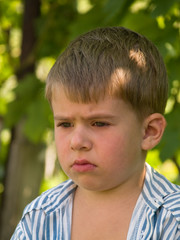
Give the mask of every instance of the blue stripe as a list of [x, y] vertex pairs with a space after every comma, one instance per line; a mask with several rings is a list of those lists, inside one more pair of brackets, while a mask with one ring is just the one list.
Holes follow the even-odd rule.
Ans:
[[53, 234], [53, 239], [57, 239], [57, 223], [56, 216], [56, 212], [54, 212], [53, 215], [53, 230], [54, 236]]

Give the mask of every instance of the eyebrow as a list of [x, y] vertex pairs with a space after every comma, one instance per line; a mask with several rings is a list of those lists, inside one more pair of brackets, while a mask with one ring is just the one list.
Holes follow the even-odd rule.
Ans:
[[[86, 120], [99, 119], [115, 119], [116, 117], [116, 116], [109, 114], [92, 114], [91, 116], [83, 117], [82, 119]], [[73, 120], [74, 118], [70, 116], [69, 117], [67, 116], [55, 115], [54, 118], [54, 120], [64, 120], [62, 121], [67, 120]]]

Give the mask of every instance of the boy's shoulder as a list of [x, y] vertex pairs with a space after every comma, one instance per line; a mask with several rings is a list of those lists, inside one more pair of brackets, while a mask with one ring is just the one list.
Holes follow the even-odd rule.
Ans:
[[68, 180], [64, 182], [55, 187], [52, 188], [44, 192], [30, 203], [30, 204], [27, 205], [23, 213], [23, 215], [33, 211], [42, 211], [46, 214], [48, 214], [62, 207], [67, 201], [67, 200], [71, 199], [72, 196], [76, 188], [76, 184], [71, 180]]
[[180, 224], [180, 186], [172, 183], [165, 177], [156, 171], [149, 165], [147, 163], [146, 167], [147, 171], [144, 189], [144, 196], [145, 196], [148, 203], [154, 210], [158, 208], [162, 208], [167, 211], [171, 213], [176, 219]]

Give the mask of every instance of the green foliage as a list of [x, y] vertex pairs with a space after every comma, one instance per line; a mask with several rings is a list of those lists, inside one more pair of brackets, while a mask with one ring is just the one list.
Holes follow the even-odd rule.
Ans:
[[179, 120], [180, 112], [180, 104], [177, 104], [169, 114], [167, 114], [166, 118], [168, 125], [165, 131], [163, 138], [160, 143], [159, 148], [161, 149], [161, 153], [160, 156], [162, 161], [164, 161], [169, 158], [170, 159], [174, 157], [177, 153], [180, 148], [180, 124]]
[[0, 87], [2, 83], [2, 82], [6, 81], [7, 78], [13, 74], [14, 74], [14, 66], [18, 64], [17, 55], [13, 57], [12, 50], [12, 45], [16, 42], [12, 40], [13, 31], [20, 28], [20, 24], [21, 20], [23, 7], [20, 0], [12, 1], [11, 2], [7, 1], [3, 1], [1, 0], [0, 3], [0, 74], [1, 72], [0, 79]]
[[38, 58], [40, 58], [48, 56], [48, 55], [57, 57], [60, 53], [60, 52], [64, 47], [66, 42], [68, 42], [69, 37], [70, 33], [69, 31], [69, 27], [74, 21], [77, 15], [77, 11], [75, 7], [74, 0], [70, 0], [68, 1], [64, 1], [64, 3], [60, 1], [51, 1], [53, 2], [44, 1], [44, 5], [46, 5], [46, 10], [42, 11], [42, 17], [37, 21], [36, 30], [38, 37], [37, 50], [37, 54]]
[[161, 15], [165, 15], [170, 10], [172, 6], [173, 5], [177, 2], [179, 1], [173, 0], [169, 1], [165, 0], [157, 0], [159, 1], [153, 0], [151, 3], [154, 7], [152, 14], [155, 17], [157, 17]]
[[68, 180], [68, 178], [65, 173], [61, 170], [57, 173], [55, 173], [57, 174], [49, 178], [45, 179], [44, 178], [40, 189], [40, 193], [45, 192], [43, 191], [47, 191], [46, 190], [58, 185], [58, 184], [67, 180]]
[[76, 37], [76, 36], [93, 28], [105, 26], [119, 25], [120, 22], [123, 17], [128, 10], [133, 1], [134, 0], [125, 0], [127, 1], [121, 0], [116, 0], [110, 1], [112, 0], [104, 1], [103, 0], [96, 2], [96, 3], [87, 13], [78, 15], [76, 21], [73, 23], [71, 23], [70, 30], [70, 39], [72, 39]]
[[155, 149], [148, 153], [146, 161], [156, 169], [156, 171], [160, 172], [166, 176], [170, 181], [175, 182], [178, 178], [179, 173], [177, 168], [173, 161], [172, 161], [169, 159], [167, 159], [162, 163], [160, 156], [160, 154], [159, 150]]
[[53, 124], [52, 123], [50, 108], [47, 102], [44, 97], [44, 83], [40, 82], [34, 75], [27, 75], [17, 86], [14, 91], [16, 96], [14, 101], [10, 102], [8, 106], [8, 110], [5, 117], [5, 122], [7, 127], [12, 128], [19, 121], [24, 117], [25, 123], [24, 133], [29, 139], [29, 140], [35, 143], [42, 141], [47, 128], [52, 128]]
[[47, 105], [47, 102], [40, 96], [31, 103], [27, 111], [27, 119], [24, 130], [25, 135], [29, 138], [32, 142], [37, 143], [43, 140], [47, 129], [53, 126], [53, 118], [51, 118], [51, 114], [49, 105]]
[[[166, 117], [168, 125], [161, 143], [157, 146], [156, 150], [159, 153], [158, 162], [165, 163], [167, 159], [171, 159], [176, 166], [180, 166], [180, 126], [179, 122], [180, 110], [180, 32], [180, 4], [179, 0], [166, 1], [162, 0], [85, 0], [54, 0], [43, 0], [41, 4], [41, 17], [35, 21], [37, 40], [33, 51], [36, 67], [35, 73], [26, 76], [18, 82], [16, 87], [6, 87], [6, 85], [16, 73], [19, 66], [19, 57], [21, 52], [22, 24], [23, 4], [20, 0], [6, 1], [0, 0], [0, 73], [0, 117], [2, 124], [0, 130], [13, 128], [20, 120], [25, 121], [24, 129], [24, 133], [27, 138], [34, 143], [45, 141], [45, 137], [47, 129], [53, 129], [52, 113], [48, 104], [44, 97], [44, 81], [43, 77], [37, 74], [38, 65], [46, 59], [55, 59], [73, 38], [82, 33], [96, 27], [115, 25], [122, 25], [143, 34], [156, 44], [162, 55], [166, 63], [169, 79], [170, 86], [168, 107]], [[79, 12], [78, 5], [81, 2], [88, 3], [91, 7], [83, 12]], [[8, 147], [8, 142], [4, 143], [1, 139], [0, 144], [5, 157]], [[153, 164], [154, 154], [147, 159]]]

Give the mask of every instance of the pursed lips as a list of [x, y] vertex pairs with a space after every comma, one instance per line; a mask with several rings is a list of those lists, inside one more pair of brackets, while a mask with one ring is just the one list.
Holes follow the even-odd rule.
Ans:
[[81, 172], [85, 172], [94, 170], [97, 166], [96, 165], [92, 163], [87, 160], [83, 159], [78, 159], [80, 160], [75, 160], [72, 166], [72, 168], [74, 171]]

